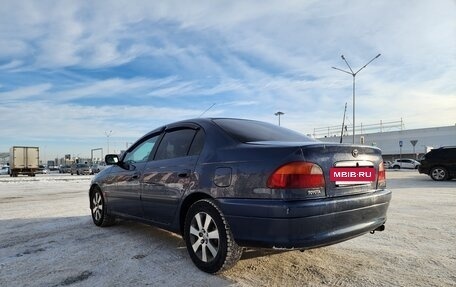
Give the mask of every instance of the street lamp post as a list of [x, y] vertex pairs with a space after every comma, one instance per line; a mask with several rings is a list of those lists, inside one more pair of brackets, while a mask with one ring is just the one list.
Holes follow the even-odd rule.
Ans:
[[109, 154], [109, 137], [111, 136], [112, 132], [112, 130], [108, 131], [110, 132], [105, 131], [105, 134], [107, 138], [107, 154]]
[[283, 115], [286, 114], [280, 111], [279, 111], [275, 113], [275, 116], [278, 116], [278, 121], [279, 127], [281, 124], [280, 118], [282, 114]]
[[332, 68], [343, 72], [348, 74], [352, 75], [353, 79], [353, 133], [352, 137], [353, 145], [355, 142], [355, 78], [357, 74], [369, 64], [377, 58], [381, 56], [381, 54], [379, 54], [376, 56], [358, 70], [359, 71], [353, 72], [353, 71], [351, 67], [343, 55], [341, 55], [341, 57], [345, 62], [349, 68], [350, 70], [351, 71], [347, 71], [339, 68], [333, 67]]

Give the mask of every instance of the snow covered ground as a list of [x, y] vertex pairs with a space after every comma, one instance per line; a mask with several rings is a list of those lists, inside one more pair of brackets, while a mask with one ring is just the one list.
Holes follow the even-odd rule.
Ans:
[[420, 175], [415, 171], [387, 171], [388, 187], [393, 193], [385, 231], [365, 235], [333, 246], [301, 252], [297, 251], [282, 252], [266, 250], [246, 250], [242, 258], [234, 268], [218, 276], [208, 275], [198, 270], [191, 262], [182, 239], [178, 236], [143, 224], [121, 221], [113, 227], [101, 228], [94, 226], [91, 221], [87, 193], [91, 176], [75, 176], [55, 174], [12, 178], [0, 175], [0, 286], [236, 286], [442, 286], [456, 286], [456, 180], [445, 182], [434, 182], [428, 176]]

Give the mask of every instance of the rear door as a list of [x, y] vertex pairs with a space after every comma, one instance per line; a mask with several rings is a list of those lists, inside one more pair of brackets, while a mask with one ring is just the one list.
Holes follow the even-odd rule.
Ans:
[[141, 200], [145, 218], [163, 224], [170, 224], [174, 218], [177, 208], [184, 193], [191, 187], [196, 185], [198, 178], [194, 175], [194, 170], [198, 160], [200, 152], [204, 143], [204, 132], [199, 127], [190, 125], [189, 126], [167, 129], [156, 151], [154, 159], [147, 164], [143, 172]]
[[403, 160], [402, 163], [403, 167], [402, 165], [403, 168], [413, 169], [414, 167], [414, 165], [412, 161], [410, 160]]
[[432, 166], [442, 166], [448, 169], [448, 171], [450, 175], [451, 176], [456, 173], [456, 148], [442, 148], [444, 149], [439, 149], [435, 150], [430, 160], [432, 164]]
[[456, 148], [450, 148], [448, 152], [447, 163], [448, 168], [451, 174], [456, 174]]

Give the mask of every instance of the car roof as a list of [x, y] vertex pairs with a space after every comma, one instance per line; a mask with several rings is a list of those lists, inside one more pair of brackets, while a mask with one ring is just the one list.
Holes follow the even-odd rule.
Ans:
[[165, 130], [169, 130], [174, 128], [183, 127], [188, 127], [196, 129], [198, 126], [205, 127], [212, 126], [216, 126], [213, 120], [233, 119], [237, 120], [250, 121], [256, 121], [254, 120], [245, 119], [233, 118], [193, 118], [191, 119], [183, 120], [175, 122], [170, 123], [159, 127], [149, 132], [139, 139], [140, 140], [143, 138], [151, 136], [152, 134], [159, 133], [163, 132]]

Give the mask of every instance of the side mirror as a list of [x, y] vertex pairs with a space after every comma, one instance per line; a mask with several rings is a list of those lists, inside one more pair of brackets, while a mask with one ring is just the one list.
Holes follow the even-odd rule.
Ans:
[[105, 159], [106, 165], [117, 165], [119, 163], [119, 159], [118, 155], [114, 154], [109, 154], [105, 156]]

